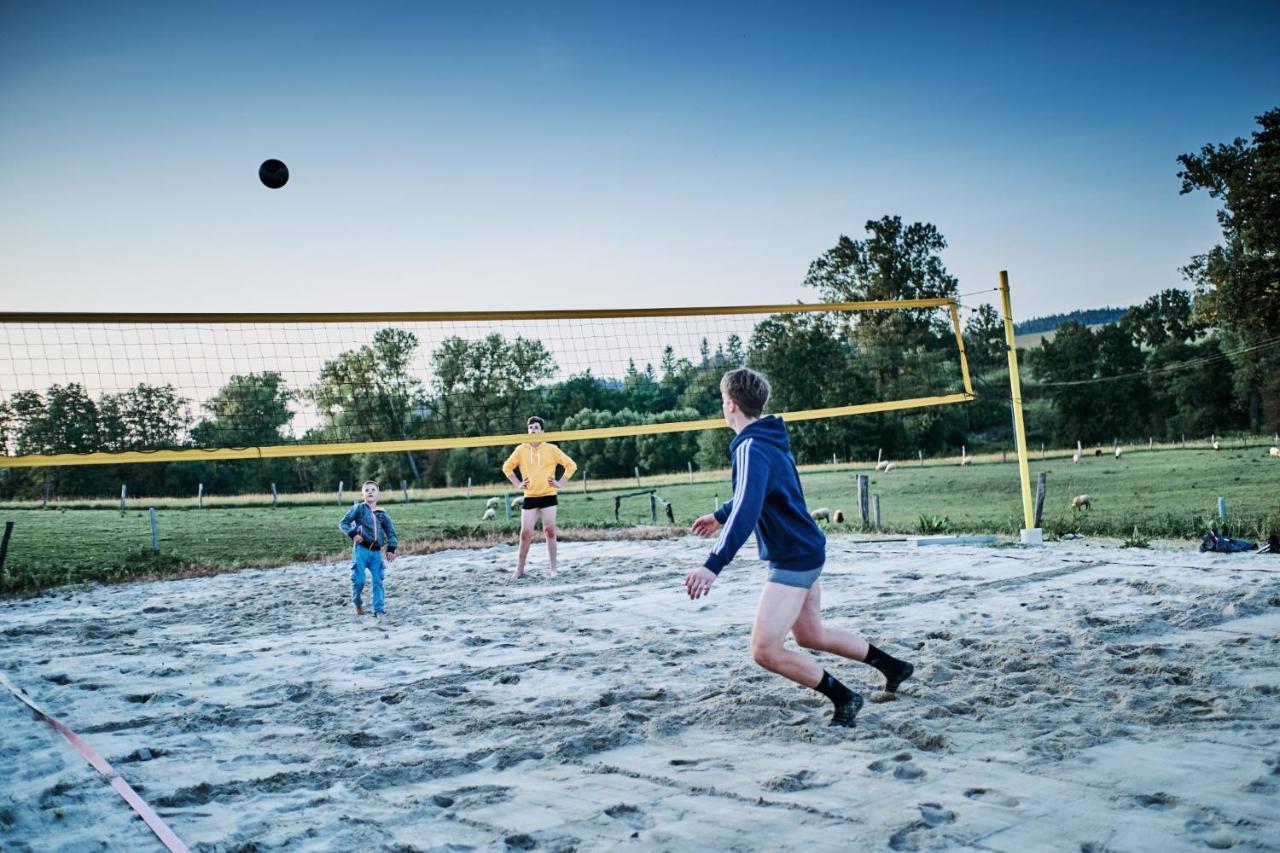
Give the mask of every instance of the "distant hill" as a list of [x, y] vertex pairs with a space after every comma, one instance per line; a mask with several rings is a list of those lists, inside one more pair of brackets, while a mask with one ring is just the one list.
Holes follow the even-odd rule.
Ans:
[[1015, 324], [1015, 334], [1020, 335], [1035, 333], [1052, 332], [1065, 322], [1073, 321], [1085, 326], [1098, 326], [1118, 322], [1130, 308], [1105, 307], [1105, 308], [1079, 310], [1064, 314], [1057, 314], [1034, 318]]

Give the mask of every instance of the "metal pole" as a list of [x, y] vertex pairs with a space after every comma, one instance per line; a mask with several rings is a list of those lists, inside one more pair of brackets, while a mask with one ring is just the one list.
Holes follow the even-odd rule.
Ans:
[[202, 504], [203, 490], [203, 484], [202, 482], [198, 484], [198, 491], [197, 495], [198, 507], [202, 509], [203, 503]]
[[1018, 457], [1018, 462], [1025, 522], [1027, 530], [1034, 529], [1034, 511], [1032, 500], [1022, 403], [1022, 397], [1016, 352], [1016, 345], [1007, 270], [999, 273], [1010, 378], [1011, 392]]
[[277, 487], [275, 482], [271, 482], [272, 502], [272, 506], [274, 509], [277, 505], [277, 501], [278, 497], [277, 492]]
[[152, 546], [153, 554], [159, 554], [160, 550], [158, 531], [158, 516], [156, 508], [153, 506], [149, 510]]

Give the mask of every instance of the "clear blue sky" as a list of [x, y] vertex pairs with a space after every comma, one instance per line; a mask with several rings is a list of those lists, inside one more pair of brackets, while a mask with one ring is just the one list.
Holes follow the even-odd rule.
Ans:
[[[809, 263], [844, 234], [860, 239], [865, 221], [887, 214], [935, 224], [951, 243], [943, 258], [965, 293], [993, 287], [999, 269], [1009, 269], [1018, 317], [1142, 300], [1161, 289], [1183, 285], [1177, 267], [1219, 239], [1213, 202], [1204, 195], [1178, 196], [1177, 155], [1250, 133], [1256, 115], [1280, 103], [1280, 3], [1073, 3], [1032, 11], [1029, 4], [881, 3], [142, 4], [2, 2], [0, 6], [0, 279], [5, 310], [318, 310], [648, 306], [817, 300], [800, 284]], [[269, 156], [286, 160], [293, 174], [287, 188], [271, 192], [257, 182], [257, 165]]]

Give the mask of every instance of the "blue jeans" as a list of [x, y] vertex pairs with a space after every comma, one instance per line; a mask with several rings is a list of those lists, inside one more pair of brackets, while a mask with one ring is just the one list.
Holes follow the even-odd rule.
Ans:
[[375, 551], [359, 544], [354, 547], [352, 576], [353, 594], [353, 603], [358, 607], [362, 607], [362, 593], [365, 581], [365, 572], [367, 567], [372, 577], [372, 604], [375, 615], [385, 613], [385, 598], [383, 580], [385, 566], [382, 551]]

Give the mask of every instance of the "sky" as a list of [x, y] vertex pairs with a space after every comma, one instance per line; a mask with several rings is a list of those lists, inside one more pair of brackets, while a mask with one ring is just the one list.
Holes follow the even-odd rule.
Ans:
[[[1251, 133], [1257, 115], [1280, 104], [1280, 3], [499, 3], [47, 3], [0, 1], [0, 311], [330, 311], [657, 307], [818, 301], [802, 283], [809, 264], [844, 236], [864, 238], [866, 221], [889, 215], [935, 224], [950, 244], [941, 257], [970, 304], [993, 300], [999, 270], [1009, 270], [1015, 318], [1142, 301], [1166, 287], [1186, 287], [1178, 268], [1220, 239], [1215, 202], [1202, 192], [1181, 196], [1176, 156]], [[287, 162], [292, 178], [280, 191], [259, 184], [257, 166], [269, 157]]]

